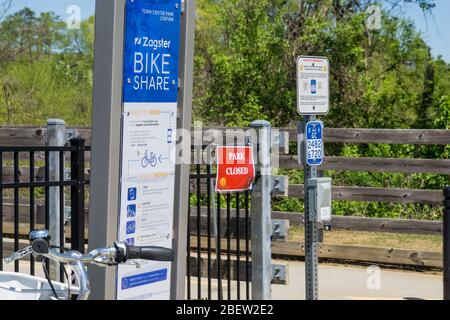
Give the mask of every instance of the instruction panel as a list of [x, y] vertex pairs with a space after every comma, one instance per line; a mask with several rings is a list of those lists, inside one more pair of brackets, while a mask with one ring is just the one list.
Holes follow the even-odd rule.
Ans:
[[[157, 246], [172, 248], [174, 206], [176, 133], [177, 123], [178, 75], [179, 49], [181, 21], [181, 0], [126, 0], [126, 7], [123, 94], [123, 110], [121, 168], [121, 189], [118, 237], [120, 241], [126, 241], [129, 245], [146, 246]], [[117, 278], [117, 300], [157, 300], [170, 299], [170, 283], [171, 263], [143, 261], [139, 260], [140, 268], [132, 265], [122, 265], [118, 267]]]
[[328, 113], [329, 109], [329, 63], [327, 58], [319, 57], [312, 57], [300, 56], [297, 61], [297, 100], [298, 110], [301, 115], [324, 115]]

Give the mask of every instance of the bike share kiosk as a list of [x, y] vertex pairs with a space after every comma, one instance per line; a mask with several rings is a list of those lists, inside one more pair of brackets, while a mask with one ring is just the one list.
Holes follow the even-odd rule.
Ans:
[[137, 246], [157, 246], [175, 249], [175, 259], [174, 263], [143, 261], [139, 266], [121, 265], [113, 269], [90, 268], [93, 299], [138, 299], [142, 300], [161, 299], [185, 299], [186, 250], [189, 185], [189, 166], [190, 154], [190, 138], [178, 134], [181, 128], [190, 133], [191, 123], [195, 0], [96, 0], [94, 85], [92, 137], [92, 165], [89, 231], [89, 248], [101, 247], [118, 240]]
[[297, 104], [299, 113], [304, 116], [304, 120], [298, 124], [298, 157], [300, 165], [304, 167], [304, 174], [305, 238], [305, 296], [307, 300], [318, 300], [318, 251], [321, 229], [327, 228], [331, 220], [332, 209], [331, 202], [331, 178], [324, 178], [318, 177], [318, 167], [323, 164], [324, 154], [324, 144], [323, 140], [324, 128], [323, 122], [317, 120], [317, 115], [326, 115], [329, 110], [329, 63], [327, 58], [300, 56], [297, 61]]

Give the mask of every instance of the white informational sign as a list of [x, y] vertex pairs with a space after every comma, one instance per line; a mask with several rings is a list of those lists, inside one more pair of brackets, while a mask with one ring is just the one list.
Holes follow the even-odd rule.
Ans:
[[[127, 103], [125, 106], [122, 169], [121, 208], [119, 240], [126, 242], [130, 245], [172, 247], [175, 174], [175, 137], [177, 104], [155, 104]], [[137, 299], [141, 300], [156, 299], [170, 299], [170, 263], [163, 262], [140, 261], [141, 267], [122, 265], [118, 267], [118, 287], [117, 296], [118, 300], [129, 299]]]
[[[137, 246], [157, 246], [172, 249], [175, 189], [176, 147], [179, 48], [181, 27], [181, 0], [141, 0], [137, 1], [127, 0], [126, 5], [123, 94], [123, 113], [121, 167], [121, 187], [118, 240]], [[117, 300], [170, 300], [171, 263], [139, 260], [140, 268], [133, 265], [119, 265], [117, 272]]]
[[314, 57], [300, 56], [297, 61], [297, 100], [298, 110], [301, 115], [326, 115], [329, 111], [329, 62], [327, 58], [323, 57]]

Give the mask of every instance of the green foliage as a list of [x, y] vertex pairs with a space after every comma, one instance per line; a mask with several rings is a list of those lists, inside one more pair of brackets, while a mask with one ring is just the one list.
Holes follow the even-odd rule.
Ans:
[[438, 112], [434, 122], [434, 127], [442, 129], [450, 129], [450, 98], [447, 96], [442, 96], [438, 106]]
[[[196, 49], [195, 102], [195, 117], [210, 125], [242, 126], [257, 118], [270, 120], [274, 126], [290, 126], [298, 116], [295, 109], [296, 81], [295, 59], [299, 54], [324, 55], [329, 57], [331, 65], [331, 95], [332, 109], [325, 121], [327, 126], [338, 127], [404, 128], [430, 127], [439, 101], [450, 89], [448, 66], [442, 59], [433, 60], [429, 53], [429, 49], [412, 22], [396, 16], [391, 12], [401, 8], [401, 2], [397, 2], [391, 9], [384, 3], [381, 30], [369, 30], [366, 24], [367, 16], [366, 9], [373, 1], [306, 1], [272, 0], [250, 1], [198, 0], [199, 6]], [[408, 0], [404, 3], [414, 3], [427, 12], [436, 6], [433, 1], [420, 0], [416, 1]]]
[[85, 125], [90, 123], [92, 104], [93, 31], [94, 17], [82, 22], [80, 30], [67, 30], [63, 21], [53, 13], [42, 13], [39, 17], [31, 9], [26, 8], [5, 18], [0, 25], [0, 123], [9, 125], [26, 124], [43, 125], [48, 118], [61, 118], [71, 125]]
[[[432, 57], [429, 48], [413, 23], [399, 15], [403, 4], [413, 3], [427, 13], [436, 6], [432, 0], [383, 1], [381, 30], [370, 30], [366, 23], [368, 16], [366, 9], [374, 2], [370, 0], [319, 0], [197, 0], [194, 88], [194, 118], [205, 125], [246, 126], [255, 119], [267, 119], [275, 126], [293, 126], [299, 117], [296, 110], [296, 57], [300, 55], [323, 55], [329, 57], [331, 65], [331, 112], [324, 120], [328, 127], [392, 128], [421, 128], [450, 129], [450, 65], [440, 57]], [[5, 17], [0, 4], [0, 107], [0, 123], [9, 125], [28, 124], [42, 125], [50, 117], [64, 118], [69, 125], [90, 125], [92, 98], [92, 78], [94, 39], [94, 16], [83, 21], [79, 30], [68, 30], [61, 18], [52, 13], [36, 14], [27, 8]], [[426, 188], [438, 190], [450, 182], [450, 177], [441, 175], [419, 174], [327, 172], [334, 180], [336, 185], [370, 187]], [[362, 145], [335, 145], [327, 145], [327, 154], [331, 156], [448, 159], [450, 155], [450, 146]], [[333, 204], [335, 214], [380, 217], [440, 219], [440, 209], [421, 205], [404, 206], [379, 203], [367, 203], [340, 201]], [[276, 199], [273, 203], [274, 210], [303, 212], [303, 202], [296, 199]], [[303, 172], [299, 170], [278, 170], [278, 174], [289, 175], [291, 183], [303, 183]], [[208, 199], [191, 196], [191, 205], [205, 205]], [[230, 205], [235, 208], [237, 200], [232, 196]]]
[[201, 56], [196, 59], [197, 72], [207, 77], [197, 85], [195, 98], [197, 107], [195, 115], [203, 121], [232, 126], [245, 126], [255, 119], [270, 119], [274, 117], [286, 117], [286, 113], [290, 111], [294, 96], [285, 90], [286, 75], [287, 70], [283, 60], [284, 53], [287, 47], [287, 43], [283, 36], [283, 30], [277, 22], [281, 19], [280, 15], [275, 13], [272, 17], [268, 15], [272, 1], [262, 0], [232, 0], [223, 2], [217, 7], [219, 18], [218, 27], [221, 31], [221, 35], [215, 45], [208, 43], [206, 49], [204, 43], [200, 43], [200, 51]]
[[89, 122], [88, 117], [90, 113], [88, 108], [91, 106], [89, 88], [85, 88], [86, 92], [82, 92], [83, 88], [80, 88], [72, 76], [61, 69], [66, 69], [65, 66], [57, 65], [53, 64], [51, 60], [43, 60], [30, 63], [25, 65], [21, 63], [14, 63], [5, 68], [2, 78], [4, 103], [8, 111], [8, 123], [16, 123], [42, 125], [49, 118], [61, 118], [72, 124], [84, 124]]

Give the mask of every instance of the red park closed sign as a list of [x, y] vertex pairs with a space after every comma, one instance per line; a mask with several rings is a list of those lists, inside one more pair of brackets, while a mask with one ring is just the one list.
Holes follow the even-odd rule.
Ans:
[[247, 190], [250, 190], [255, 179], [255, 171], [253, 155], [253, 147], [250, 146], [246, 147], [238, 147], [234, 146], [232, 147], [220, 146], [216, 148], [217, 164], [216, 192], [235, 192]]

